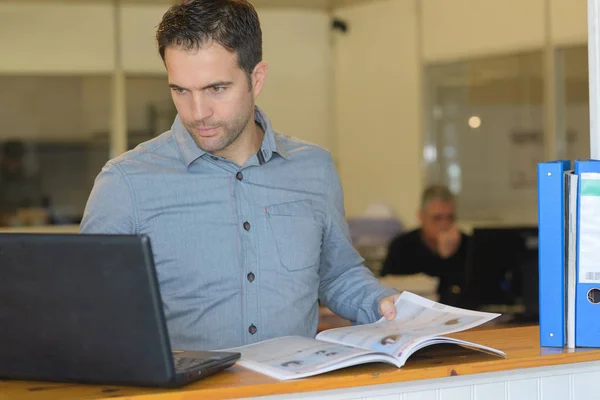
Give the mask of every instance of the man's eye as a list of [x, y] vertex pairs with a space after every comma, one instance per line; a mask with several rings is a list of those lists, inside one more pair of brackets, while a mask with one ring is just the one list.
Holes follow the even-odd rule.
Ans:
[[173, 89], [176, 93], [180, 95], [185, 93], [186, 91], [186, 89], [180, 88], [173, 88]]
[[221, 92], [225, 91], [226, 87], [222, 86], [214, 86], [216, 87], [212, 87], [211, 90], [214, 93], [223, 93]]

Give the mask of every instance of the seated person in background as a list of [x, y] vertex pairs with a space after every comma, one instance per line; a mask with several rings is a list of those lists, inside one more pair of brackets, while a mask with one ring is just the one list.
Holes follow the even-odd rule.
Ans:
[[421, 208], [419, 212], [421, 227], [411, 231], [401, 234], [392, 240], [389, 246], [387, 256], [380, 272], [381, 277], [389, 274], [404, 275], [423, 273], [440, 279], [437, 291], [439, 296], [439, 301], [445, 304], [458, 306], [465, 273], [468, 236], [458, 230], [455, 224], [455, 208], [453, 194], [444, 186], [435, 185], [427, 188], [422, 195]]

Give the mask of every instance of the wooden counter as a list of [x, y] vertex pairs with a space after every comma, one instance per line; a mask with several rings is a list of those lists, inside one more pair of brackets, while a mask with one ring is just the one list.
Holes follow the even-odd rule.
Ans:
[[344, 369], [301, 380], [281, 382], [238, 366], [180, 389], [159, 389], [31, 382], [0, 381], [0, 400], [17, 399], [97, 399], [112, 398], [141, 400], [160, 399], [206, 399], [239, 398], [273, 395], [283, 395], [286, 399], [294, 393], [311, 392], [344, 388], [359, 388], [369, 391], [385, 384], [416, 382], [428, 382], [442, 377], [451, 382], [465, 376], [477, 376], [484, 373], [502, 372], [593, 361], [597, 362], [600, 370], [600, 349], [579, 349], [575, 350], [543, 348], [539, 346], [538, 327], [529, 327], [502, 329], [484, 329], [456, 334], [452, 336], [497, 348], [507, 352], [508, 359], [503, 359], [450, 345], [434, 346], [413, 355], [401, 370], [383, 363], [374, 363]]

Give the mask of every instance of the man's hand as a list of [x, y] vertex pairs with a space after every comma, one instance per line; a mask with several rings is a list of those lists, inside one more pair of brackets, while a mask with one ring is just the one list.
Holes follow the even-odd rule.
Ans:
[[458, 250], [460, 246], [461, 242], [461, 234], [456, 225], [452, 225], [449, 229], [438, 234], [438, 253], [441, 258], [448, 258], [455, 254]]
[[388, 320], [393, 320], [396, 315], [395, 304], [394, 304], [400, 295], [401, 294], [397, 294], [392, 296], [384, 298], [379, 304], [379, 313], [383, 316]]

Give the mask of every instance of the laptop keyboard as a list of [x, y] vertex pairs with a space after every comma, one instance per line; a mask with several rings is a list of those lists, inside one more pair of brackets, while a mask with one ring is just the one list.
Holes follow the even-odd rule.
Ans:
[[214, 361], [210, 359], [200, 359], [180, 357], [174, 357], [174, 364], [176, 371], [184, 371], [193, 370], [197, 369]]

